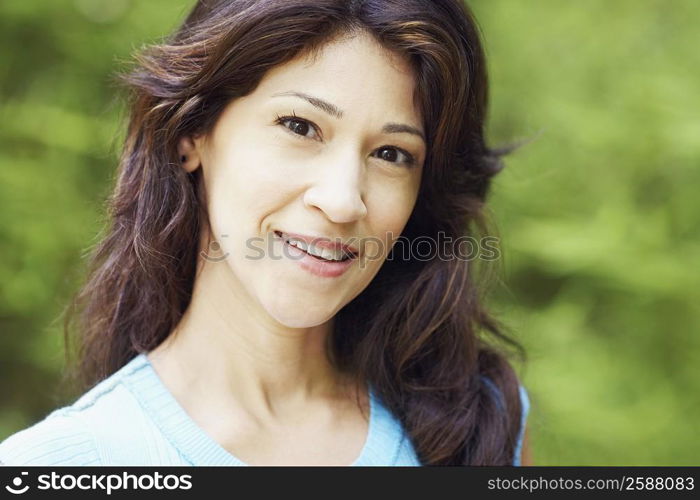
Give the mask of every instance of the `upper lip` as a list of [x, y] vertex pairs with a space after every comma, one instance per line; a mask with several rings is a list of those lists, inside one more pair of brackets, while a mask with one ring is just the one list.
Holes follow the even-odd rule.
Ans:
[[321, 248], [328, 249], [333, 251], [337, 250], [341, 250], [354, 256], [359, 254], [358, 248], [350, 244], [341, 242], [339, 238], [332, 239], [332, 238], [325, 236], [318, 236], [306, 235], [278, 230], [274, 231], [280, 236], [284, 236], [285, 239], [294, 239], [303, 241], [317, 248]]

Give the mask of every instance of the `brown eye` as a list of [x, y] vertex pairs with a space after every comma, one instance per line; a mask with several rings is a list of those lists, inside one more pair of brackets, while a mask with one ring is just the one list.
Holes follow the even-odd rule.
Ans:
[[311, 131], [316, 132], [315, 126], [306, 120], [300, 118], [295, 116], [289, 116], [279, 117], [278, 115], [276, 122], [289, 130], [290, 132], [303, 138], [314, 139], [314, 135], [306, 135]]
[[303, 122], [298, 120], [289, 120], [290, 125], [288, 128], [294, 132], [305, 137], [308, 132], [310, 127], [309, 127], [308, 123]]
[[[410, 167], [415, 163], [413, 156], [405, 151], [395, 147], [389, 146], [383, 146], [377, 150], [378, 154], [377, 156], [381, 159], [393, 163], [401, 163], [405, 164]], [[404, 159], [399, 161], [396, 160], [401, 157]]]
[[381, 151], [380, 157], [386, 161], [395, 162], [397, 157], [397, 153], [396, 150], [388, 148], [382, 148]]

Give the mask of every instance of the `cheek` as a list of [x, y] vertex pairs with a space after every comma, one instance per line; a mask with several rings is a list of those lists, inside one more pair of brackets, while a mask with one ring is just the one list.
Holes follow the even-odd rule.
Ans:
[[394, 185], [385, 189], [376, 189], [371, 193], [371, 198], [368, 202], [368, 213], [371, 230], [372, 240], [375, 247], [372, 252], [386, 256], [394, 243], [401, 235], [415, 204], [417, 190], [412, 185], [401, 186]]
[[210, 210], [217, 212], [217, 217], [222, 223], [230, 225], [232, 221], [239, 229], [251, 230], [250, 225], [260, 221], [258, 219], [274, 208], [284, 197], [284, 193], [288, 191], [289, 185], [285, 180], [294, 178], [284, 172], [279, 160], [265, 147], [255, 147], [255, 143], [242, 144], [232, 141], [228, 148], [217, 157], [211, 181], [210, 191], [211, 197]]

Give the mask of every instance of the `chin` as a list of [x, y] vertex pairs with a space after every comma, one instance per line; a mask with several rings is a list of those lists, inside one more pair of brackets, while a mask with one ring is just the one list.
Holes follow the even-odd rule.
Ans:
[[319, 304], [314, 307], [310, 307], [309, 304], [300, 304], [295, 302], [283, 305], [278, 304], [271, 308], [266, 308], [269, 315], [279, 323], [290, 328], [308, 328], [320, 325], [332, 319], [336, 313], [336, 309], [329, 304], [325, 307]]
[[274, 317], [281, 324], [289, 328], [296, 328], [301, 329], [314, 327], [322, 324], [328, 321], [333, 316], [324, 316], [319, 319], [316, 319], [307, 315], [300, 316], [297, 314], [296, 316], [282, 317]]

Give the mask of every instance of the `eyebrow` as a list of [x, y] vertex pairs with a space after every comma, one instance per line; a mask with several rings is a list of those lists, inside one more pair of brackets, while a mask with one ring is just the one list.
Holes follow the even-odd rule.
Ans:
[[[291, 96], [297, 97], [305, 100], [314, 106], [328, 114], [336, 118], [341, 119], [344, 113], [343, 111], [333, 104], [322, 99], [305, 93], [294, 91], [288, 91], [273, 94], [272, 97]], [[415, 135], [419, 137], [426, 143], [426, 139], [422, 131], [415, 127], [407, 124], [390, 122], [385, 124], [382, 128], [382, 133], [407, 133]]]

